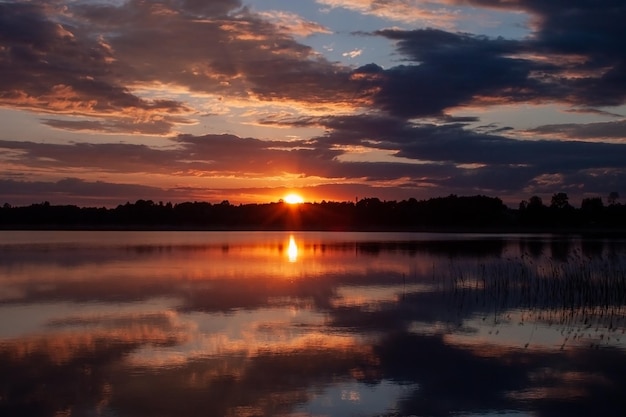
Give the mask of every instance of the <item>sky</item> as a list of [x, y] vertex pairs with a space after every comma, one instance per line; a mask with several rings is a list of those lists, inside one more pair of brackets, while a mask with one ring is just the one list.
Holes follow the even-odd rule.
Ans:
[[299, 192], [306, 201], [346, 201], [374, 197], [384, 200], [425, 199], [453, 194], [497, 196], [511, 207], [536, 194], [548, 204], [553, 193], [566, 192], [575, 206], [585, 197], [606, 197], [612, 191], [626, 195], [626, 4], [621, 0], [81, 0], [0, 1], [0, 204], [22, 205], [42, 202], [111, 207], [140, 199], [167, 202], [202, 201], [238, 204], [276, 202], [290, 192]]

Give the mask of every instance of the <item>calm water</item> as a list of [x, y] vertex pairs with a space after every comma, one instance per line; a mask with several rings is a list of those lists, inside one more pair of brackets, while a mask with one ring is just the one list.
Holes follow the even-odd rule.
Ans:
[[626, 241], [570, 239], [548, 236], [506, 236], [407, 234], [216, 232], [0, 232], [0, 415], [7, 416], [419, 416], [553, 416], [626, 415]]

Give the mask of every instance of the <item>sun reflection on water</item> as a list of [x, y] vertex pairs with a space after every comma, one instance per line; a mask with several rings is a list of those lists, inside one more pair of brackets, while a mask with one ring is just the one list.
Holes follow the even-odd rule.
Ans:
[[290, 235], [287, 253], [289, 261], [293, 263], [297, 261], [298, 255], [298, 248], [293, 235]]
[[[208, 415], [281, 415], [285, 416], [414, 415], [445, 403], [445, 414], [474, 416], [542, 414], [544, 404], [583, 408], [584, 414], [596, 406], [596, 393], [601, 391], [602, 407], [610, 416], [622, 410], [624, 381], [619, 366], [624, 362], [626, 307], [621, 291], [626, 263], [621, 242], [606, 243], [607, 253], [578, 256], [586, 246], [572, 244], [574, 256], [558, 261], [540, 254], [524, 255], [515, 237], [494, 246], [492, 241], [444, 242], [404, 242], [405, 234], [385, 240], [379, 236], [276, 231], [255, 233], [199, 233], [146, 235], [145, 241], [127, 242], [136, 234], [117, 233], [119, 244], [97, 245], [90, 239], [41, 245], [37, 234], [28, 245], [0, 239], [0, 369], [16, 369], [9, 374], [0, 372], [0, 387], [20, 387], [0, 399], [0, 408], [45, 404], [49, 415], [65, 415], [76, 399], [88, 414], [195, 415], [201, 411]], [[487, 393], [474, 403], [467, 400], [477, 390]], [[450, 385], [439, 382], [448, 380], [459, 397], [450, 396]]]

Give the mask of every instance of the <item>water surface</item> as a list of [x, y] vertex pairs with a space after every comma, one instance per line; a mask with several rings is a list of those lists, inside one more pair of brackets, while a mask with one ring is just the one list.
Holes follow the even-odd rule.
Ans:
[[364, 233], [199, 232], [2, 232], [0, 238], [0, 414], [43, 416], [449, 416], [561, 416], [624, 415], [626, 411], [626, 307], [626, 241], [555, 236]]

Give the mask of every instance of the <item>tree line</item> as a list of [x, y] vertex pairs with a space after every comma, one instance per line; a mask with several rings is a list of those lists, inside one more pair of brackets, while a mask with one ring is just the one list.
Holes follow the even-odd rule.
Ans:
[[351, 202], [325, 201], [292, 205], [281, 201], [272, 203], [232, 205], [227, 201], [215, 204], [207, 202], [157, 203], [151, 200], [139, 200], [112, 208], [79, 207], [74, 205], [52, 205], [48, 202], [16, 207], [6, 204], [0, 208], [0, 227], [7, 229], [15, 228], [122, 229], [130, 228], [244, 230], [248, 229], [281, 230], [506, 230], [553, 230], [626, 228], [626, 205], [620, 204], [618, 193], [610, 193], [606, 205], [600, 197], [584, 199], [579, 209], [570, 205], [567, 193], [555, 193], [548, 205], [537, 195], [521, 202], [517, 208], [509, 208], [498, 198], [483, 196], [462, 196], [452, 195], [419, 201], [413, 198], [400, 201], [382, 201], [377, 198], [366, 198]]

